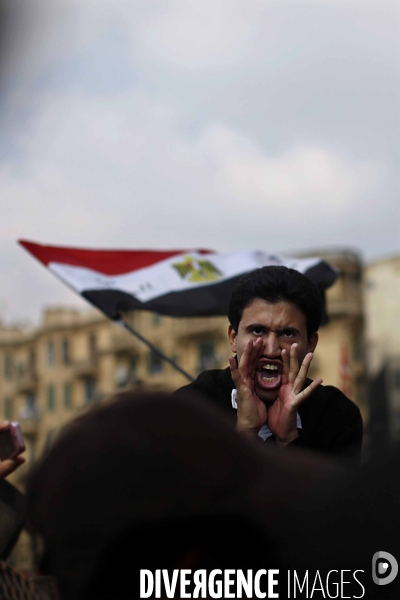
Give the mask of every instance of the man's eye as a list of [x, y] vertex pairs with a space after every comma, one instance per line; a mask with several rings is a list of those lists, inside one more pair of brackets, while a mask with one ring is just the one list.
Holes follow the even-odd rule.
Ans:
[[291, 330], [284, 330], [282, 333], [283, 336], [286, 337], [294, 337], [294, 332]]
[[258, 336], [263, 334], [263, 331], [260, 329], [254, 328], [252, 332], [254, 335]]

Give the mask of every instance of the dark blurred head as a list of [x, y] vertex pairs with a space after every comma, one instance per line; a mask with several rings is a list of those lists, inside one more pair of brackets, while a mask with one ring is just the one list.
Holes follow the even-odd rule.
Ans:
[[[262, 534], [249, 506], [250, 490], [258, 483], [263, 467], [252, 447], [226, 424], [223, 418], [204, 401], [192, 398], [179, 399], [165, 394], [151, 395], [127, 393], [75, 421], [62, 436], [35, 472], [28, 490], [30, 520], [44, 539], [45, 547], [42, 567], [43, 573], [58, 576], [63, 599], [77, 599], [80, 593], [88, 594], [108, 590], [108, 597], [123, 598], [129, 586], [128, 598], [133, 598], [138, 590], [139, 569], [176, 568], [189, 564], [196, 568], [229, 567], [234, 563], [254, 568], [255, 562], [277, 562], [275, 543], [265, 544], [268, 534]], [[244, 536], [245, 544], [239, 547], [235, 543], [238, 535]]]
[[160, 394], [136, 394], [127, 392], [73, 422], [37, 468], [28, 486], [28, 512], [31, 523], [44, 539], [43, 574], [57, 576], [63, 600], [138, 598], [139, 569], [206, 568], [272, 568], [280, 564], [281, 545], [292, 540], [291, 532], [298, 519], [298, 509], [302, 495], [306, 498], [315, 482], [329, 477], [333, 467], [305, 455], [293, 455], [252, 443], [235, 431], [222, 414], [201, 397]]
[[228, 310], [228, 318], [233, 329], [237, 332], [244, 309], [255, 299], [260, 299], [270, 303], [289, 302], [299, 309], [306, 317], [308, 339], [318, 331], [322, 320], [323, 304], [320, 292], [315, 284], [307, 277], [298, 271], [282, 266], [265, 266], [243, 276], [237, 284], [232, 293]]

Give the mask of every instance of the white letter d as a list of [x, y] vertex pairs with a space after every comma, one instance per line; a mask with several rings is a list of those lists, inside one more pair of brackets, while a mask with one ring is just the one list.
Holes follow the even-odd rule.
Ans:
[[[154, 577], [151, 571], [146, 569], [140, 569], [140, 598], [148, 598], [152, 595], [154, 586]], [[146, 591], [146, 578], [147, 579], [148, 586]]]

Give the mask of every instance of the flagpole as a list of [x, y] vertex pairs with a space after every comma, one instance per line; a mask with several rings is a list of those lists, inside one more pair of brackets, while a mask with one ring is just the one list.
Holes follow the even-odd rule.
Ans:
[[125, 321], [122, 314], [120, 314], [120, 319], [116, 321], [118, 323], [134, 335], [141, 341], [145, 344], [157, 355], [170, 364], [179, 372], [190, 381], [194, 381], [194, 378], [186, 372], [173, 360], [167, 356], [159, 349], [153, 345], [153, 344], [134, 329]]

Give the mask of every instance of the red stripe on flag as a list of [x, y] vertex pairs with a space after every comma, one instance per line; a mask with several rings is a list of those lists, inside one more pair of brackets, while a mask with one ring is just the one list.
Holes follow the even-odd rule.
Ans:
[[46, 266], [51, 262], [56, 262], [74, 266], [84, 267], [108, 275], [117, 275], [129, 272], [150, 266], [161, 261], [183, 253], [197, 252], [201, 254], [213, 254], [214, 252], [210, 250], [201, 249], [183, 250], [166, 250], [162, 251], [152, 250], [99, 250], [53, 246], [40, 244], [26, 240], [19, 240], [17, 242]]

